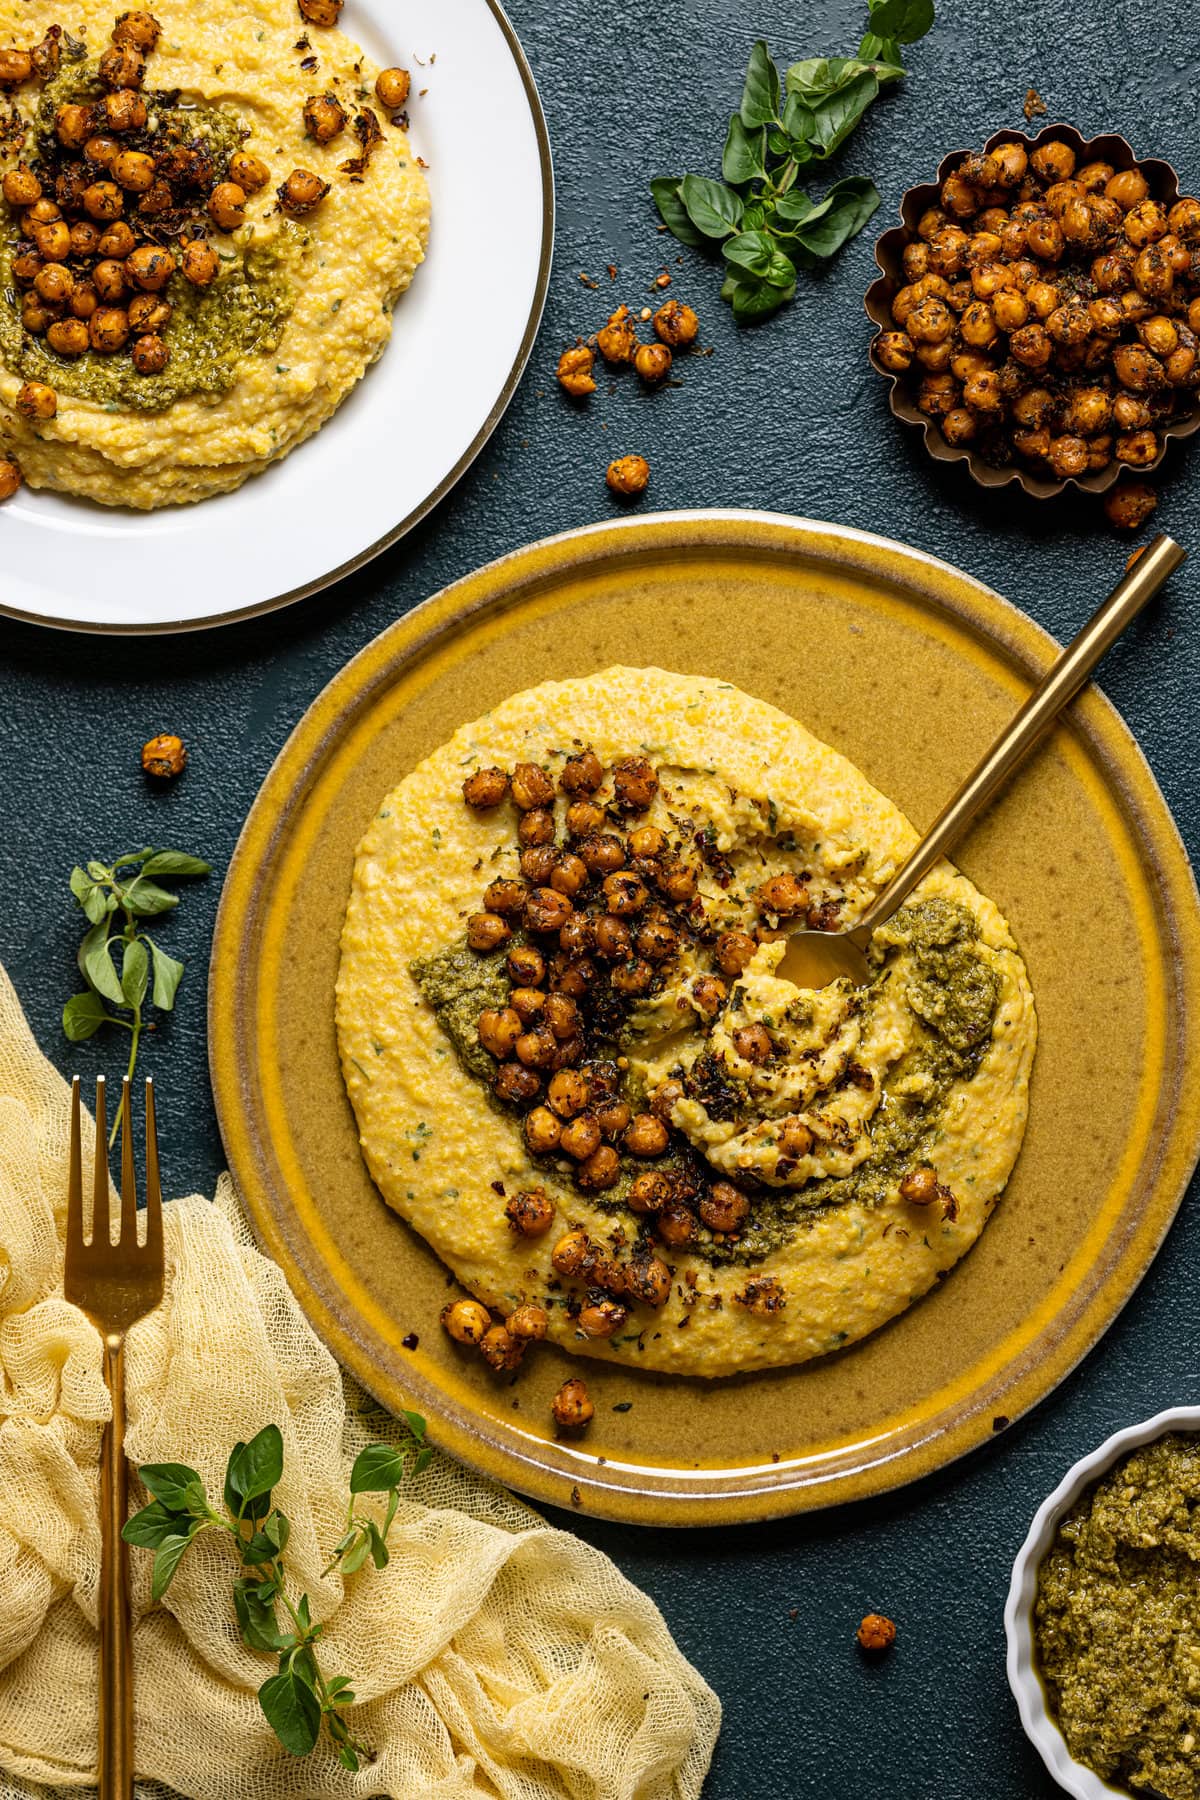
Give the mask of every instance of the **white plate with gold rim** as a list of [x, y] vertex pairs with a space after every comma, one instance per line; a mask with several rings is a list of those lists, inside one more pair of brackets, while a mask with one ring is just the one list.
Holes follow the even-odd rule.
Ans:
[[[496, 0], [348, 0], [341, 26], [380, 63], [407, 66], [423, 95], [410, 106], [412, 148], [428, 165], [433, 220], [428, 256], [396, 308], [393, 335], [377, 363], [317, 435], [233, 493], [149, 513], [103, 506], [25, 487], [0, 512], [3, 548], [0, 613], [59, 627], [132, 633], [162, 632], [214, 625], [279, 607], [322, 588], [368, 561], [422, 519], [470, 465], [499, 421], [524, 369], [541, 316], [551, 263], [554, 203], [549, 141], [533, 77], [511, 26]], [[487, 292], [488, 330], [479, 329], [479, 294]], [[470, 342], [469, 367], [460, 355]]]

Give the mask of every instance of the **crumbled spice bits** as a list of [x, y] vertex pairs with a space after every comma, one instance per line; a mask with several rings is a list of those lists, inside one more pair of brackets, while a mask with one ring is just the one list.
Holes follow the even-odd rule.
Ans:
[[969, 445], [995, 466], [1017, 462], [1040, 474], [1071, 480], [1103, 470], [1114, 461], [1139, 469], [1158, 460], [1165, 424], [1195, 408], [1200, 377], [1200, 201], [1183, 197], [1169, 208], [1153, 195], [1145, 172], [1095, 161], [1080, 165], [1072, 146], [1053, 138], [1031, 152], [1017, 140], [965, 156], [943, 182], [938, 204], [927, 209], [903, 251], [904, 284], [891, 301], [892, 326], [874, 339], [873, 354], [882, 368], [906, 378], [920, 407], [951, 446]]

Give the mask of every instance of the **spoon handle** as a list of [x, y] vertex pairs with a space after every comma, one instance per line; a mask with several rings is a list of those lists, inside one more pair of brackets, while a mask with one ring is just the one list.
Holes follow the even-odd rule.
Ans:
[[855, 933], [867, 935], [892, 915], [931, 868], [951, 849], [1077, 693], [1112, 644], [1185, 558], [1186, 552], [1167, 535], [1158, 534], [1052, 667], [1004, 730], [867, 913], [856, 924]]

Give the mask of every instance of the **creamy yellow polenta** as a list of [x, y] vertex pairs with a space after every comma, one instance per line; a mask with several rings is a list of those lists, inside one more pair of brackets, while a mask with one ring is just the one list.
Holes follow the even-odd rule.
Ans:
[[[381, 117], [383, 140], [359, 180], [340, 167], [360, 151], [350, 129], [323, 145], [305, 135], [302, 111], [309, 95], [335, 94], [351, 120], [365, 103], [381, 114], [372, 94], [379, 67], [341, 30], [306, 26], [293, 0], [166, 0], [152, 8], [163, 30], [146, 66], [146, 96], [180, 94], [184, 103], [218, 108], [246, 129], [240, 147], [269, 166], [270, 180], [248, 199], [245, 223], [231, 233], [212, 233], [223, 262], [222, 277], [198, 299], [208, 309], [249, 306], [244, 281], [269, 283], [283, 304], [264, 309], [264, 328], [251, 334], [226, 392], [186, 391], [163, 408], [153, 405], [151, 376], [136, 384], [144, 402], [134, 405], [89, 396], [85, 371], [100, 353], [57, 359], [36, 340], [37, 376], [58, 393], [56, 416], [32, 419], [15, 410], [22, 379], [19, 331], [0, 333], [0, 446], [18, 461], [28, 484], [82, 495], [101, 503], [146, 508], [197, 500], [235, 488], [317, 432], [380, 353], [392, 331], [392, 307], [423, 259], [429, 228], [428, 187], [403, 130]], [[25, 48], [37, 43], [52, 25], [62, 24], [87, 55], [64, 66], [86, 75], [106, 47], [119, 7], [114, 0], [81, 0], [65, 12], [57, 0], [0, 0], [0, 43]], [[7, 118], [0, 136], [0, 175], [26, 155], [39, 97], [36, 84], [24, 84], [10, 97], [20, 119]], [[276, 206], [276, 188], [298, 167], [331, 184], [327, 197], [306, 219], [287, 221]], [[176, 272], [166, 293], [177, 305], [181, 355], [183, 306], [197, 300]], [[19, 300], [11, 288], [0, 297], [19, 327]], [[173, 327], [162, 332], [170, 350]]]
[[[762, 902], [772, 877], [800, 877], [811, 921], [853, 923], [916, 841], [908, 820], [849, 763], [784, 714], [717, 680], [618, 668], [519, 694], [459, 731], [388, 794], [358, 850], [337, 986], [337, 1024], [343, 1069], [369, 1167], [388, 1204], [412, 1223], [476, 1297], [503, 1315], [524, 1301], [547, 1309], [549, 1337], [567, 1348], [681, 1374], [715, 1376], [817, 1357], [864, 1336], [919, 1298], [975, 1242], [1008, 1178], [1022, 1141], [1037, 1022], [1026, 972], [999, 909], [946, 863], [939, 866], [876, 939], [871, 987], [804, 993], [780, 976], [782, 922]], [[570, 1156], [532, 1154], [517, 1110], [490, 1093], [495, 1064], [474, 1039], [471, 1021], [504, 979], [506, 947], [478, 955], [464, 947], [464, 927], [489, 883], [519, 876], [518, 816], [510, 802], [479, 811], [464, 804], [461, 783], [475, 770], [535, 763], [557, 780], [567, 757], [587, 745], [607, 769], [630, 754], [652, 763], [659, 783], [650, 809], [621, 823], [610, 776], [594, 799], [607, 806], [614, 831], [653, 825], [670, 841], [669, 861], [694, 870], [696, 895], [672, 915], [682, 941], [623, 1014], [618, 1041], [587, 1056], [619, 1056], [632, 1111], [666, 1118], [672, 1141], [661, 1166], [684, 1171], [692, 1214], [685, 1245], [664, 1243], [657, 1219], [628, 1209], [628, 1177], [656, 1165], [625, 1156], [620, 1181], [588, 1192]], [[579, 1319], [590, 1294], [550, 1261], [557, 1241], [580, 1227], [613, 1265], [652, 1253], [670, 1268], [670, 1296], [658, 1307], [623, 1297], [627, 1318], [611, 1339], [587, 1337]], [[539, 1237], [515, 1236], [504, 1214], [508, 1198], [540, 1186], [554, 1201], [554, 1226]], [[732, 1232], [709, 1228], [696, 1195], [721, 1182], [737, 1186], [750, 1211]], [[725, 932], [752, 932], [754, 952], [713, 1002], [714, 954]], [[458, 1014], [442, 1006], [429, 970], [467, 970]], [[901, 1198], [901, 1180], [922, 1169], [937, 1197], [921, 1206]], [[568, 796], [553, 801], [561, 842]]]

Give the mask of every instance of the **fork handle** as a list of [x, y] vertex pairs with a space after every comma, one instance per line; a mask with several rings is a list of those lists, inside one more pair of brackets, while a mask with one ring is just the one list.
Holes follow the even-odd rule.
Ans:
[[133, 1701], [128, 1569], [128, 1548], [120, 1534], [126, 1518], [128, 1477], [125, 1450], [124, 1334], [110, 1333], [104, 1336], [104, 1376], [111, 1398], [111, 1418], [104, 1430], [101, 1449], [100, 1490], [101, 1557], [99, 1620], [100, 1681], [99, 1690], [99, 1800], [130, 1800], [133, 1786]]

